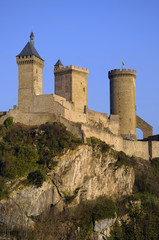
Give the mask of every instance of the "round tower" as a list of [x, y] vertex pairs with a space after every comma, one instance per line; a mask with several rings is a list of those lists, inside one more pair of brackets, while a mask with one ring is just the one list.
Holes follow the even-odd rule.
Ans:
[[127, 69], [129, 70], [124, 69], [120, 70], [121, 69], [116, 69], [108, 72], [108, 76], [110, 80], [110, 114], [119, 115], [120, 125], [120, 135], [125, 138], [130, 139], [136, 139], [136, 113], [135, 92], [135, 84], [136, 72], [135, 70]]

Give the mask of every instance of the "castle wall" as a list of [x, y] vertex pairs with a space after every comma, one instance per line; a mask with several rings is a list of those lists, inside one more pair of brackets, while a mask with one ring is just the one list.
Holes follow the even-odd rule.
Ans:
[[58, 116], [54, 115], [56, 114], [48, 113], [26, 113], [22, 112], [18, 109], [12, 109], [8, 111], [6, 115], [0, 118], [0, 124], [2, 124], [5, 120], [5, 119], [9, 117], [13, 117], [15, 123], [18, 122], [28, 125], [39, 125], [44, 123], [49, 122], [59, 121]]
[[93, 125], [91, 126], [101, 127], [105, 128], [108, 127], [108, 114], [102, 113], [87, 109], [87, 120], [88, 124]]
[[116, 135], [119, 135], [120, 130], [119, 115], [110, 115], [108, 125], [108, 127], [111, 132]]
[[117, 115], [110, 115], [110, 117], [108, 120], [108, 116], [107, 114], [94, 111], [88, 109], [87, 112], [87, 123], [92, 126], [97, 127], [95, 128], [106, 129], [108, 131], [109, 131], [114, 134], [119, 134], [119, 116]]
[[159, 141], [153, 141], [151, 142], [152, 144], [152, 158], [159, 158]]
[[[124, 140], [122, 137], [115, 135], [111, 134], [105, 130], [101, 130], [87, 124], [82, 124], [81, 129], [84, 132], [85, 138], [95, 137], [100, 139], [110, 145], [114, 147], [115, 150], [120, 151], [124, 151], [127, 155], [131, 156], [135, 155], [134, 156], [140, 157], [144, 159], [149, 160], [149, 154], [148, 141], [143, 142], [137, 141]], [[152, 158], [159, 156], [159, 142], [152, 142]]]
[[34, 96], [34, 107], [32, 112], [39, 113], [37, 112], [41, 113], [39, 112], [44, 113], [53, 113], [54, 111], [53, 98], [53, 94], [49, 94], [45, 95], [40, 95]]
[[[58, 113], [45, 113], [47, 112], [27, 113], [21, 112], [16, 106], [15, 109], [11, 110], [5, 115], [0, 118], [0, 124], [2, 124], [6, 118], [10, 117], [11, 115], [14, 119], [14, 122], [20, 122], [27, 125], [39, 125], [48, 122], [53, 122], [58, 121], [64, 124], [68, 130], [72, 132], [75, 136], [79, 137], [85, 140], [90, 137], [95, 137], [100, 139], [110, 145], [113, 146], [115, 150], [119, 151], [123, 151], [128, 155], [132, 156], [132, 155], [143, 158], [144, 159], [149, 160], [149, 157], [159, 157], [159, 141], [151, 141], [151, 150], [150, 148], [149, 141], [136, 141], [124, 140], [121, 136], [110, 133], [109, 129], [105, 128], [105, 129], [98, 128], [90, 125], [86, 123], [82, 123], [74, 122], [64, 117], [63, 118], [63, 114]], [[61, 105], [61, 109], [65, 109], [59, 102], [55, 102], [55, 104], [58, 109], [60, 105]], [[80, 120], [80, 115], [79, 118]]]

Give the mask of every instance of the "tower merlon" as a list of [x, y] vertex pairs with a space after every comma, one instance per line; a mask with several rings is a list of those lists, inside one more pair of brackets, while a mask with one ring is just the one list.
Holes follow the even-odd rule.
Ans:
[[123, 75], [127, 76], [125, 75], [131, 75], [135, 77], [136, 79], [136, 70], [128, 69], [115, 69], [108, 72], [108, 74], [109, 79], [110, 79], [115, 76], [125, 76]]
[[59, 72], [64, 72], [70, 70], [71, 70], [77, 71], [89, 74], [89, 70], [85, 68], [80, 67], [72, 65], [64, 67], [60, 67], [60, 68], [55, 66], [54, 69], [54, 73]]
[[26, 64], [30, 64], [35, 63], [43, 66], [44, 68], [44, 60], [41, 59], [33, 55], [31, 56], [18, 56], [16, 57], [16, 61], [18, 65]]

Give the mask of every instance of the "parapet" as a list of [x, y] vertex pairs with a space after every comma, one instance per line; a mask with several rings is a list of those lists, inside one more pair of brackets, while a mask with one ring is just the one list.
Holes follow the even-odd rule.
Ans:
[[70, 70], [82, 72], [88, 74], [89, 74], [89, 70], [85, 68], [80, 67], [72, 65], [64, 67], [59, 66], [61, 67], [55, 66], [54, 69], [54, 73], [59, 72], [65, 72]]
[[37, 63], [44, 66], [44, 60], [41, 59], [33, 55], [29, 55], [31, 56], [18, 56], [16, 57], [16, 61], [18, 65], [29, 64], [36, 62]]
[[136, 70], [128, 69], [120, 69], [122, 70], [118, 69], [115, 69], [110, 71], [109, 70], [108, 75], [109, 79], [113, 78], [115, 76], [124, 76], [129, 75], [130, 77], [130, 75], [136, 78]]

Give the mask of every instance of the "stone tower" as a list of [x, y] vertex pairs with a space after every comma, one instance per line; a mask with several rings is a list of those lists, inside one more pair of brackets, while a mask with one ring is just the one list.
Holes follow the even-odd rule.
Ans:
[[80, 112], [86, 112], [87, 106], [87, 78], [89, 71], [84, 68], [79, 67], [75, 66], [72, 65], [68, 67], [64, 67], [61, 62], [62, 61], [58, 60], [54, 67], [55, 83], [55, 94], [56, 94], [62, 97], [66, 98], [67, 101], [69, 101], [73, 102], [75, 109], [75, 111]]
[[44, 61], [40, 56], [34, 47], [34, 36], [33, 31], [30, 36], [30, 41], [28, 42], [24, 48], [16, 58], [16, 61], [18, 65], [19, 84], [18, 97], [18, 107], [21, 111], [25, 112], [29, 112], [32, 110], [33, 104], [33, 96], [35, 95], [39, 95], [43, 94], [43, 73]]
[[127, 69], [129, 70], [124, 69], [120, 70], [121, 69], [114, 69], [116, 70], [109, 71], [108, 76], [110, 80], [110, 114], [112, 114], [119, 115], [120, 125], [120, 135], [125, 138], [132, 139], [136, 139], [136, 113], [135, 92], [135, 84], [136, 72], [135, 70]]

